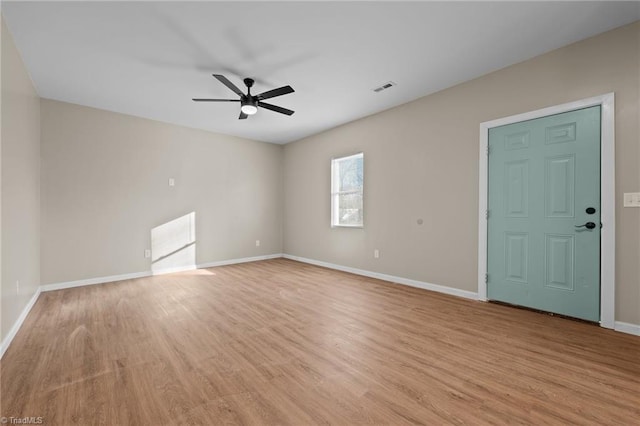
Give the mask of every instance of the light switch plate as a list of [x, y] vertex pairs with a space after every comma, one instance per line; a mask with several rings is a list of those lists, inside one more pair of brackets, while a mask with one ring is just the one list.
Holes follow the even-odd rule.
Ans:
[[168, 181], [168, 185], [172, 187], [175, 186], [175, 179], [173, 178], [169, 178]]
[[624, 193], [624, 207], [640, 207], [640, 192], [635, 192], [637, 193]]

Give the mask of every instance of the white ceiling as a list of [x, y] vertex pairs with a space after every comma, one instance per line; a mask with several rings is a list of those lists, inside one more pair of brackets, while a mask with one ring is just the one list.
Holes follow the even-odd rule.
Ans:
[[[596, 34], [640, 19], [640, 2], [268, 2], [70, 2], [3, 2], [2, 11], [41, 97], [64, 101], [267, 142], [286, 143], [415, 99]], [[263, 109], [247, 120], [238, 121], [239, 105], [234, 103], [205, 104], [191, 102], [191, 97], [237, 97], [210, 74], [222, 73], [241, 88], [243, 76], [256, 77], [254, 94], [288, 84], [297, 92], [268, 101], [297, 111], [291, 118]], [[398, 86], [377, 94], [372, 89], [392, 79]]]

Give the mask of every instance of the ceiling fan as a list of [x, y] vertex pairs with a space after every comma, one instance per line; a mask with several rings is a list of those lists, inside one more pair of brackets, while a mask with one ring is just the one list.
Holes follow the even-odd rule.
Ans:
[[214, 77], [230, 89], [235, 93], [240, 96], [240, 99], [218, 99], [194, 98], [193, 101], [200, 102], [240, 102], [241, 108], [239, 119], [246, 119], [250, 115], [254, 115], [257, 111], [259, 107], [271, 110], [286, 115], [292, 115], [294, 111], [264, 102], [263, 100], [295, 92], [291, 86], [285, 86], [271, 90], [255, 95], [251, 95], [251, 88], [254, 84], [254, 80], [250, 78], [244, 78], [244, 83], [247, 87], [247, 93], [245, 94], [236, 86], [225, 77], [223, 75], [213, 74]]

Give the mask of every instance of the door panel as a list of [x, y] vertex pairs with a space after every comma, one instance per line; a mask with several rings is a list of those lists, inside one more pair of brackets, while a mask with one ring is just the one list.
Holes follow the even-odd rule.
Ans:
[[574, 194], [575, 178], [574, 155], [569, 155], [559, 157], [547, 158], [545, 166], [545, 196], [546, 216], [549, 218], [557, 218], [561, 217], [570, 218], [574, 218], [574, 209], [575, 201]]
[[519, 233], [507, 232], [505, 242], [505, 279], [512, 282], [527, 283], [528, 259], [528, 234], [524, 233]]
[[550, 235], [548, 234], [544, 236], [546, 241], [545, 248], [546, 259], [545, 257], [546, 286], [561, 289], [574, 291], [574, 269], [575, 265], [574, 258], [574, 237], [570, 235]]
[[[488, 299], [505, 302], [594, 321], [599, 321], [600, 292], [600, 107], [598, 106], [489, 129], [489, 206], [488, 229]], [[596, 228], [576, 227], [588, 222], [596, 223]], [[587, 214], [587, 207], [594, 207], [597, 213]]]
[[518, 160], [520, 161], [509, 162], [505, 164], [505, 178], [504, 182], [505, 188], [505, 195], [506, 217], [528, 217], [528, 184], [529, 180], [528, 165], [528, 160]]

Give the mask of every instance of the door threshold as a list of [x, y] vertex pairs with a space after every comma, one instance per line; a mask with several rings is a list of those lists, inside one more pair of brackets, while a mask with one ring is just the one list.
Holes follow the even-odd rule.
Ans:
[[488, 300], [488, 302], [494, 304], [522, 310], [525, 310], [538, 313], [570, 320], [587, 324], [594, 325], [599, 327], [600, 323], [596, 321], [592, 321], [573, 317], [561, 314], [550, 312], [528, 307], [495, 300]]

